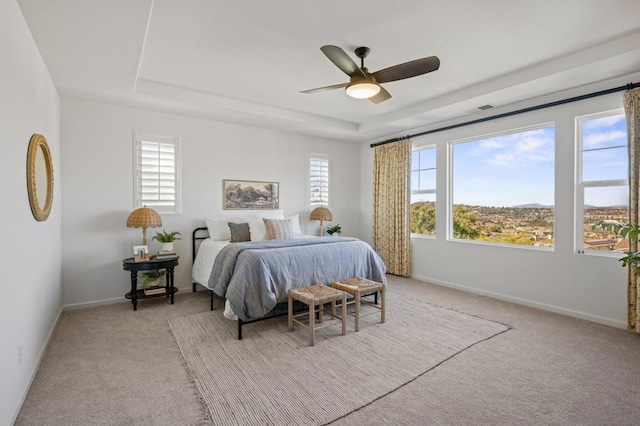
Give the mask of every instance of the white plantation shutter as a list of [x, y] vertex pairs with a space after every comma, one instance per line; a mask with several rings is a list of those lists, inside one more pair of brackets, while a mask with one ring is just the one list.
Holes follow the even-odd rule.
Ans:
[[329, 206], [329, 159], [328, 155], [320, 154], [309, 154], [309, 184], [310, 204], [312, 208], [320, 206]]
[[136, 191], [135, 208], [145, 205], [154, 209], [161, 213], [180, 213], [179, 150], [179, 138], [153, 136], [136, 133]]

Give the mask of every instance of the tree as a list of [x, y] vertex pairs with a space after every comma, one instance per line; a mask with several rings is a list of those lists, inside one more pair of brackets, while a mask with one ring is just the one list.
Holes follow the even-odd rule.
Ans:
[[463, 205], [458, 205], [453, 207], [454, 234], [454, 238], [467, 239], [477, 239], [480, 235], [480, 230], [476, 223], [477, 221], [475, 212], [468, 207]]
[[489, 230], [489, 232], [494, 233], [500, 233], [502, 232], [502, 228], [500, 226], [496, 225], [492, 225]]
[[[411, 233], [431, 235], [435, 234], [436, 218], [435, 203], [431, 202], [416, 202], [411, 205], [410, 217]], [[477, 224], [476, 213], [466, 206], [454, 206], [453, 217], [454, 215], [454, 237], [462, 239], [477, 239], [480, 235], [480, 228]]]
[[416, 202], [411, 205], [410, 216], [411, 233], [420, 234], [431, 235], [435, 234], [435, 226], [436, 222], [435, 211], [435, 203], [427, 202]]
[[478, 238], [480, 241], [484, 241], [497, 243], [501, 243], [523, 245], [534, 245], [534, 242], [531, 237], [529, 237], [523, 234], [512, 234], [510, 235], [502, 235], [486, 237], [482, 236]]

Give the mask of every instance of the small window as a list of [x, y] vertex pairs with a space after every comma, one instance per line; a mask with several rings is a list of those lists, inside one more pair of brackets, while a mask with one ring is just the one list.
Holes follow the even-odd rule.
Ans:
[[329, 182], [329, 159], [328, 155], [322, 154], [312, 154], [309, 155], [309, 195], [310, 205], [312, 209], [321, 206], [328, 207], [329, 203]]
[[576, 224], [577, 250], [582, 253], [609, 253], [614, 252], [618, 255], [628, 249], [627, 240], [601, 229], [592, 229], [593, 225], [599, 221], [616, 222], [622, 224], [628, 221], [629, 208], [628, 167], [628, 144], [625, 114], [620, 111], [614, 111], [577, 118], [578, 144], [578, 176]]
[[428, 147], [417, 149], [412, 152], [411, 169], [411, 201], [410, 218], [411, 234], [426, 235], [434, 236], [436, 232], [436, 150], [435, 146]]
[[173, 137], [153, 136], [140, 133], [136, 133], [135, 140], [135, 202], [134, 209], [145, 205], [154, 209], [161, 213], [180, 213], [180, 176], [179, 145], [180, 139]]

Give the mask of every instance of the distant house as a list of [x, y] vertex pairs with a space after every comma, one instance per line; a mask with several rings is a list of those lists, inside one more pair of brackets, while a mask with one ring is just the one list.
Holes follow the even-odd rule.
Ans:
[[602, 250], [613, 250], [618, 241], [611, 239], [595, 239], [593, 240], [585, 240], [584, 243], [585, 248], [591, 249]]

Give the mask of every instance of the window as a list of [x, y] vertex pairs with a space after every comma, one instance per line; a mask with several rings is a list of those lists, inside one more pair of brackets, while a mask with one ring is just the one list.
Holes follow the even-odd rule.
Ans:
[[423, 235], [435, 235], [436, 231], [436, 152], [435, 145], [429, 147], [417, 149], [412, 152], [411, 167], [411, 206], [410, 213], [411, 233]]
[[578, 175], [576, 224], [577, 250], [582, 253], [623, 252], [628, 249], [628, 241], [602, 230], [593, 230], [592, 225], [599, 221], [626, 223], [629, 217], [628, 200], [629, 195], [628, 184], [628, 161], [626, 120], [623, 112], [615, 111], [586, 116], [577, 118], [577, 129]]
[[328, 155], [320, 154], [309, 154], [309, 183], [310, 205], [312, 209], [321, 206], [327, 207], [329, 204], [329, 159]]
[[554, 247], [554, 195], [555, 131], [553, 125], [498, 135], [482, 139], [452, 143], [451, 148], [452, 155], [450, 236], [454, 239], [474, 240], [483, 242], [529, 246]]
[[145, 205], [154, 209], [161, 213], [180, 213], [180, 199], [179, 138], [146, 135], [141, 133], [136, 133], [135, 144], [135, 208]]

